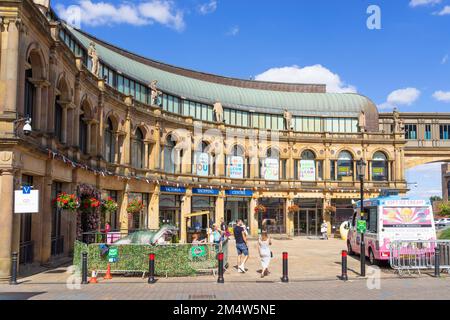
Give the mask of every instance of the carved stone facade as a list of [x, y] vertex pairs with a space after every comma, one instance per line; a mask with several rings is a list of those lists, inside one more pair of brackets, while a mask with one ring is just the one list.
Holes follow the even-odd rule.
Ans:
[[[306, 217], [289, 215], [287, 208], [293, 203], [298, 203], [310, 217], [306, 221], [327, 219], [334, 226], [351, 213], [351, 200], [359, 198], [359, 184], [356, 174], [356, 161], [362, 158], [368, 162], [365, 187], [366, 197], [376, 197], [383, 188], [398, 189], [405, 193], [404, 158], [405, 140], [403, 134], [376, 132], [330, 133], [323, 130], [316, 132], [300, 132], [292, 130], [292, 114], [286, 118], [288, 129], [277, 132], [255, 128], [231, 126], [221, 121], [205, 121], [201, 124], [192, 117], [167, 111], [152, 103], [146, 104], [138, 101], [135, 96], [126, 95], [109, 86], [107, 78], [94, 76], [83, 57], [75, 55], [60, 37], [61, 24], [48, 19], [32, 1], [25, 0], [20, 14], [15, 2], [0, 1], [0, 14], [3, 18], [0, 64], [0, 203], [0, 281], [9, 277], [11, 251], [19, 252], [31, 244], [34, 254], [31, 263], [48, 264], [59, 254], [70, 255], [76, 235], [76, 215], [65, 212], [55, 217], [51, 203], [57, 191], [74, 192], [79, 184], [88, 184], [117, 199], [119, 207], [116, 217], [103, 217], [123, 232], [136, 228], [158, 228], [161, 221], [170, 220], [179, 226], [181, 242], [188, 241], [188, 231], [193, 222], [184, 217], [191, 212], [210, 209], [215, 221], [245, 216], [252, 235], [256, 236], [264, 218], [255, 214], [254, 209], [260, 203], [266, 204], [277, 223], [272, 231], [293, 235], [300, 232], [300, 221]], [[30, 216], [28, 238], [23, 235], [24, 218], [13, 213], [13, 193], [26, 181], [32, 181], [33, 187], [40, 191], [40, 213]], [[130, 217], [126, 210], [129, 198], [138, 196], [146, 201], [145, 213], [138, 217]], [[16, 120], [27, 116], [32, 117], [33, 133], [24, 137]], [[278, 93], [284, 90], [282, 85], [242, 81], [236, 81], [236, 86], [276, 88]], [[323, 208], [337, 202], [347, 212], [340, 217], [323, 214]], [[321, 86], [311, 85], [310, 92], [324, 92]], [[226, 81], [210, 76], [203, 75], [203, 80]], [[301, 179], [305, 167], [310, 173], [309, 179]], [[194, 159], [207, 159], [202, 169]], [[286, 85], [285, 92], [295, 91], [295, 85]], [[306, 233], [313, 234], [319, 226], [312, 226]], [[63, 245], [62, 250], [55, 250], [58, 243]], [[269, 166], [276, 169], [269, 174]], [[59, 222], [55, 230], [55, 218]]]

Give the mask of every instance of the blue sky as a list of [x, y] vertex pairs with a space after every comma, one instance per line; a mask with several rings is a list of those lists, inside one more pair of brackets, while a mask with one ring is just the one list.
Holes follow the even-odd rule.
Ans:
[[[384, 110], [390, 110], [394, 105], [404, 112], [450, 112], [450, 0], [349, 0], [341, 1], [319, 0], [282, 0], [278, 1], [260, 0], [144, 0], [140, 1], [88, 0], [53, 0], [52, 5], [60, 16], [70, 17], [69, 5], [78, 5], [81, 11], [81, 28], [104, 40], [147, 57], [180, 66], [211, 73], [247, 79], [251, 77], [256, 79], [301, 82], [327, 82], [331, 91], [339, 92], [356, 91], [369, 97]], [[381, 30], [368, 30], [366, 23], [369, 16], [366, 11], [369, 5], [378, 5], [381, 10]], [[436, 177], [433, 185], [419, 186], [420, 190], [440, 190]], [[412, 182], [421, 181], [420, 176], [408, 173], [408, 177]]]

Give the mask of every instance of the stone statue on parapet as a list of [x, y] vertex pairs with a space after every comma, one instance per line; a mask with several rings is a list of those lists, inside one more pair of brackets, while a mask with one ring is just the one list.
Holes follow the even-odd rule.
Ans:
[[393, 112], [394, 126], [394, 133], [401, 133], [405, 131], [405, 127], [403, 119], [400, 119], [400, 113], [399, 113], [397, 108], [394, 108]]
[[160, 98], [162, 94], [162, 92], [158, 90], [157, 85], [158, 81], [157, 80], [153, 80], [150, 84], [149, 87], [151, 91], [151, 95], [150, 97], [151, 101], [151, 105], [155, 105], [160, 106]]
[[88, 55], [91, 59], [91, 63], [92, 63], [91, 67], [91, 71], [94, 75], [98, 77], [99, 73], [99, 58], [96, 51], [95, 43], [93, 42], [91, 42], [88, 51]]
[[215, 114], [215, 118], [216, 122], [221, 123], [225, 122], [224, 121], [224, 118], [223, 113], [224, 113], [222, 104], [220, 102], [216, 102], [214, 105], [214, 106], [213, 110]]
[[359, 128], [362, 133], [366, 131], [366, 121], [365, 112], [363, 111], [361, 111], [359, 116], [358, 123]]
[[292, 113], [285, 109], [283, 116], [285, 121], [285, 130], [292, 130], [293, 126], [293, 117]]

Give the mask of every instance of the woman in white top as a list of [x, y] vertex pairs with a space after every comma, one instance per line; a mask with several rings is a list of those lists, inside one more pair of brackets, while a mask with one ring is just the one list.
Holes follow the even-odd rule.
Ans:
[[260, 256], [262, 268], [261, 275], [261, 279], [269, 273], [268, 269], [270, 262], [272, 254], [271, 253], [270, 246], [272, 243], [271, 239], [266, 231], [263, 231], [258, 241], [259, 254]]

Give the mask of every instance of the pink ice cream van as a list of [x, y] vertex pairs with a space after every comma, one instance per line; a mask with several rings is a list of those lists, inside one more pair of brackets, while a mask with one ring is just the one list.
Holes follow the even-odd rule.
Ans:
[[[432, 207], [430, 200], [418, 199], [396, 196], [387, 196], [364, 201], [364, 218], [367, 224], [367, 230], [365, 234], [365, 255], [368, 257], [371, 264], [377, 264], [381, 261], [387, 261], [390, 257], [390, 244], [394, 241], [431, 241], [436, 240], [436, 232]], [[362, 219], [360, 213], [361, 209], [360, 200], [355, 205], [354, 215], [350, 225], [348, 236], [347, 245], [349, 254], [360, 254], [361, 235], [357, 230], [357, 221]]]

